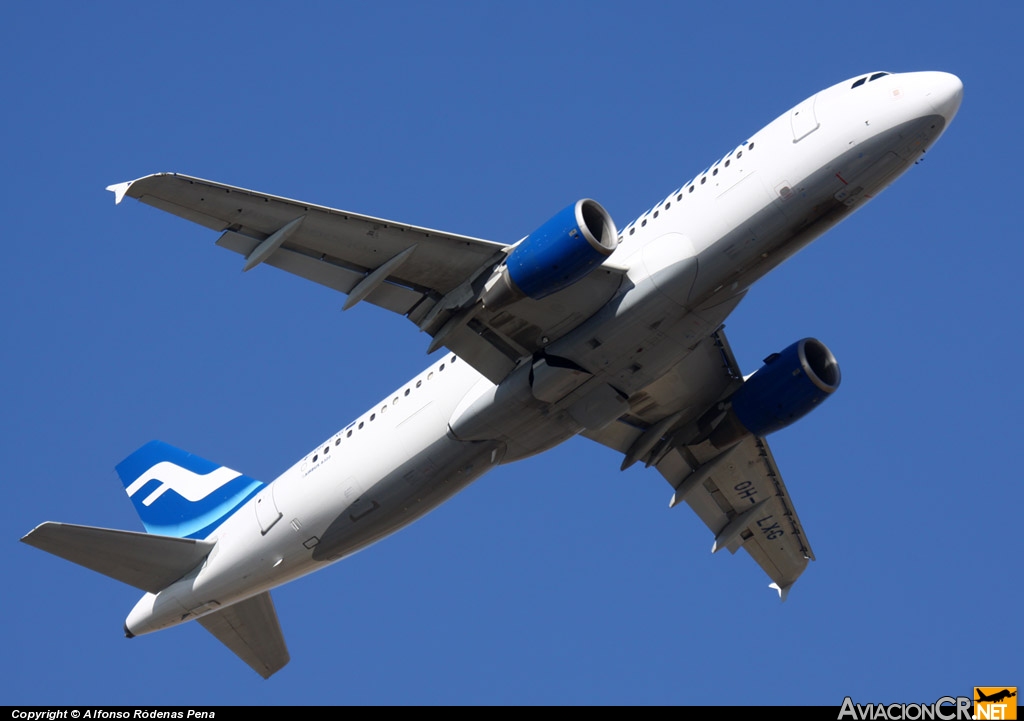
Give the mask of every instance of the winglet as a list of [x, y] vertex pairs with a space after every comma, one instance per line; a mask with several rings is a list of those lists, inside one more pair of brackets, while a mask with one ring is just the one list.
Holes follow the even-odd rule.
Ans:
[[769, 585], [769, 588], [776, 590], [779, 594], [780, 602], [785, 602], [788, 596], [789, 591], [792, 586], [792, 584], [787, 585], [783, 587], [778, 584], [773, 582], [773, 583]]
[[115, 195], [115, 205], [120, 204], [128, 190], [134, 181], [125, 182], [114, 184], [106, 187], [106, 190], [113, 192]]

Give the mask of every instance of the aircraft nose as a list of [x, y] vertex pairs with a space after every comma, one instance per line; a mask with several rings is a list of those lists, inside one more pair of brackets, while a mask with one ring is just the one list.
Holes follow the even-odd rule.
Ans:
[[956, 114], [960, 106], [963, 95], [963, 83], [956, 75], [942, 72], [928, 73], [928, 82], [925, 92], [926, 97], [936, 112], [943, 116], [948, 124]]

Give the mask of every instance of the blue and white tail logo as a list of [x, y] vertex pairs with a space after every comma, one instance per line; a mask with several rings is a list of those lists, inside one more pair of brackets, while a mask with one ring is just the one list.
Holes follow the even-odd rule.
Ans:
[[204, 538], [261, 489], [264, 484], [242, 474], [159, 441], [151, 441], [120, 463], [116, 469], [148, 533], [187, 538]]

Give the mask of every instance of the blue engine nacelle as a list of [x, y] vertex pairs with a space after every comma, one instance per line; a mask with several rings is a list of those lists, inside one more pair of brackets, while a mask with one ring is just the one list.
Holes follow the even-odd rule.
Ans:
[[599, 203], [590, 199], [582, 199], [568, 206], [516, 245], [501, 268], [489, 282], [482, 296], [485, 306], [494, 307], [525, 296], [538, 300], [574, 284], [595, 269], [618, 245], [618, 232], [609, 214]]
[[826, 399], [839, 387], [841, 376], [839, 365], [830, 350], [821, 342], [812, 338], [806, 338], [765, 359], [765, 365], [752, 375], [731, 397], [731, 411], [711, 435], [712, 442], [719, 447], [729, 445], [747, 433], [762, 437], [781, 429], [801, 418]]

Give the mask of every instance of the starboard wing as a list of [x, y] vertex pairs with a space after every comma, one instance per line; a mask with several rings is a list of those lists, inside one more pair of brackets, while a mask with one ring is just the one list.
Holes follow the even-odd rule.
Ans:
[[245, 257], [243, 271], [261, 264], [270, 265], [349, 295], [346, 308], [362, 300], [407, 317], [431, 337], [443, 336], [443, 344], [495, 383], [500, 382], [520, 361], [579, 325], [608, 301], [620, 287], [625, 270], [606, 264], [576, 283], [541, 300], [525, 298], [498, 309], [482, 309], [464, 323], [458, 322], [460, 313], [512, 246], [325, 207], [177, 174], [165, 172], [110, 186], [118, 203], [127, 196], [222, 233], [216, 243]]

